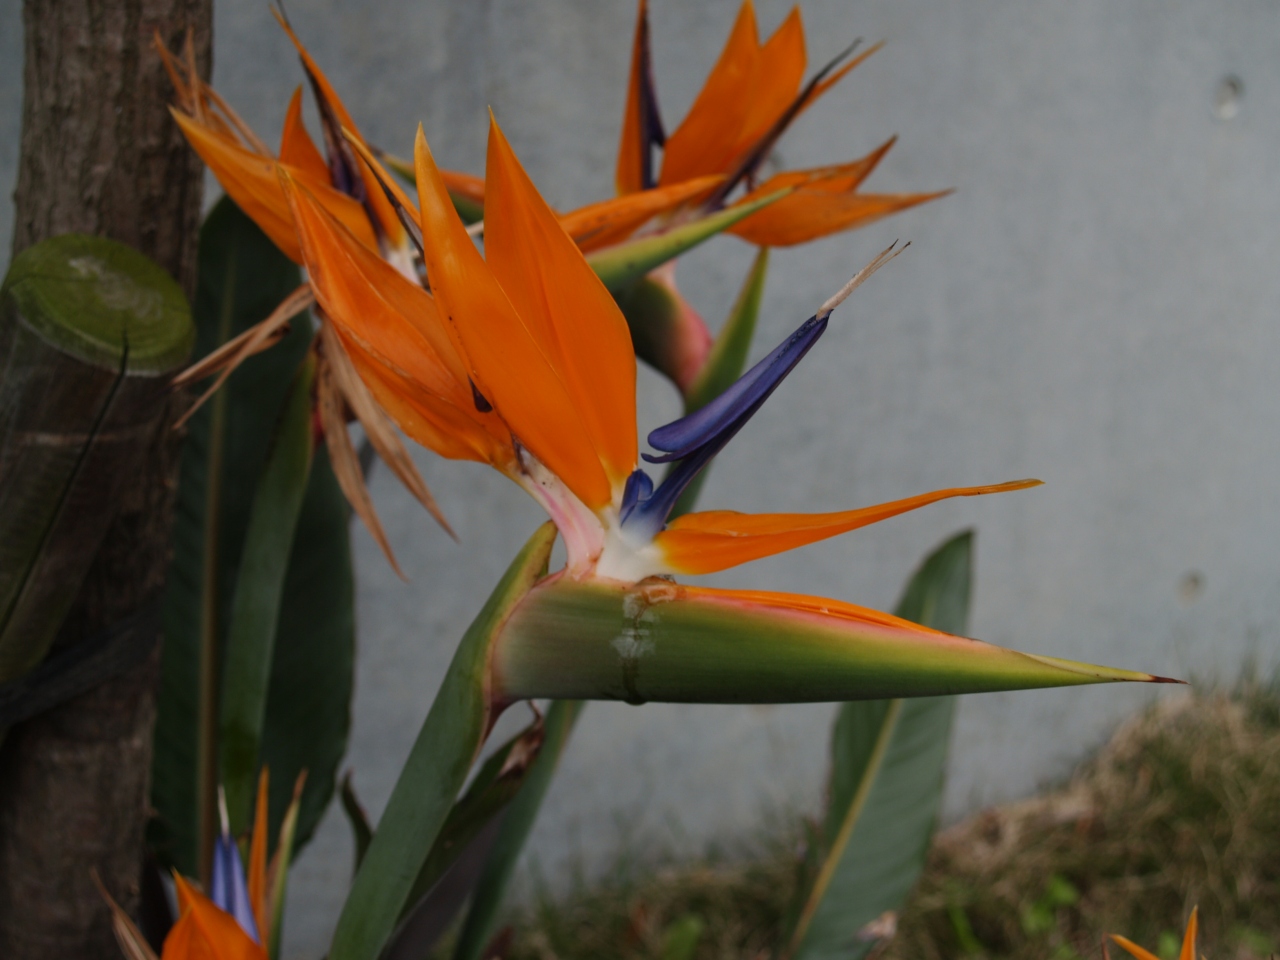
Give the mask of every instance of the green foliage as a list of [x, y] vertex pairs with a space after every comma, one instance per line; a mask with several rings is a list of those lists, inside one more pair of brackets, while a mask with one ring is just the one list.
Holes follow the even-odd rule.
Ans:
[[546, 571], [556, 528], [547, 522], [533, 536], [513, 562], [462, 639], [396, 783], [339, 918], [329, 956], [333, 960], [375, 960], [388, 941], [483, 742], [494, 709], [488, 682], [491, 650], [495, 634], [514, 606]]
[[416, 880], [402, 917], [436, 884], [492, 820], [503, 813], [535, 769], [545, 744], [546, 733], [550, 728], [553, 740], [563, 742], [563, 735], [558, 733], [559, 721], [553, 715], [545, 725], [540, 717], [528, 728], [495, 750], [475, 774], [465, 794], [453, 806]]
[[1075, 905], [1079, 900], [1079, 892], [1070, 881], [1058, 874], [1053, 874], [1049, 878], [1043, 894], [1039, 899], [1022, 911], [1021, 922], [1023, 931], [1031, 937], [1051, 931], [1056, 924], [1058, 909]]
[[354, 846], [354, 870], [358, 871], [373, 837], [373, 830], [368, 820], [366, 813], [356, 795], [349, 771], [341, 780], [340, 799], [342, 809], [352, 831]]
[[[841, 707], [835, 724], [829, 805], [822, 833], [823, 861], [811, 881], [790, 940], [797, 959], [864, 957], [877, 940], [863, 929], [886, 911], [899, 909], [917, 879], [923, 863], [941, 799], [954, 697], [850, 702]], [[903, 618], [952, 633], [966, 632], [972, 584], [972, 532], [964, 532], [948, 540], [927, 558], [909, 582], [896, 613]]]
[[1201, 952], [1208, 956], [1269, 957], [1280, 940], [1280, 718], [1276, 692], [1248, 686], [1238, 694], [1185, 696], [1165, 702], [1130, 722], [1062, 788], [1029, 801], [987, 811], [939, 836], [918, 889], [905, 911], [885, 960], [941, 960], [967, 950], [950, 918], [963, 913], [984, 956], [1004, 960], [1037, 960], [1054, 955], [1096, 957], [1103, 933], [1119, 933], [1163, 955], [1176, 956], [1190, 907], [1200, 906]]
[[[313, 334], [309, 320], [300, 315], [281, 344], [243, 363], [214, 398], [191, 419], [184, 445], [173, 536], [173, 559], [166, 588], [164, 619], [165, 642], [152, 774], [152, 801], [157, 813], [150, 836], [161, 858], [190, 876], [198, 873], [201, 828], [212, 829], [217, 688], [200, 680], [218, 670], [256, 487], [265, 467], [279, 413]], [[349, 726], [354, 654], [354, 588], [348, 538], [349, 513], [323, 450], [314, 456], [293, 539], [282, 593], [262, 739], [262, 759], [271, 766], [271, 825], [277, 833], [290, 799], [288, 787], [303, 768], [309, 771], [296, 833], [299, 847], [308, 839], [331, 797]], [[266, 317], [299, 282], [299, 272], [229, 199], [216, 205], [202, 228], [196, 302], [197, 356], [201, 356]]]
[[578, 716], [584, 704], [580, 701], [555, 701], [550, 705], [545, 722], [545, 738], [538, 756], [532, 765], [520, 791], [508, 810], [478, 883], [454, 953], [455, 960], [477, 960], [494, 931], [497, 917], [516, 865]]
[[232, 833], [238, 836], [250, 827], [260, 763], [261, 744], [280, 608], [294, 534], [308, 482], [313, 458], [312, 397], [315, 369], [314, 359], [307, 357], [296, 374], [277, 426], [266, 464], [255, 490], [231, 606], [220, 681], [220, 782], [225, 791]]
[[693, 960], [699, 943], [705, 930], [705, 923], [695, 914], [687, 914], [672, 923], [666, 930], [660, 960]]

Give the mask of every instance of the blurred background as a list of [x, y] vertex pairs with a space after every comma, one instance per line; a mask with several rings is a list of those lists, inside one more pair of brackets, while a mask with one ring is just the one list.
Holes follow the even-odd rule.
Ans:
[[[800, 167], [852, 160], [897, 133], [901, 139], [863, 189], [875, 193], [955, 188], [956, 194], [865, 229], [773, 256], [754, 355], [762, 355], [895, 237], [913, 246], [840, 309], [826, 338], [713, 468], [702, 505], [747, 510], [827, 510], [865, 505], [942, 487], [1039, 476], [1048, 486], [1003, 497], [953, 501], [712, 579], [722, 585], [815, 593], [888, 609], [920, 557], [952, 532], [978, 529], [973, 635], [1010, 647], [1199, 680], [1232, 681], [1247, 663], [1269, 672], [1280, 647], [1280, 513], [1273, 494], [1280, 469], [1280, 215], [1279, 6], [1265, 2], [1082, 1], [1052, 5], [993, 0], [809, 0], [803, 4], [812, 67], [860, 37], [888, 44], [799, 120], [776, 151], [777, 166]], [[610, 195], [635, 10], [630, 0], [378, 0], [289, 0], [290, 19], [374, 144], [407, 155], [420, 120], [442, 165], [482, 174], [489, 106], [550, 203], [564, 210]], [[822, 791], [832, 708], [591, 704], [578, 727], [527, 854], [525, 878], [557, 887], [607, 869], [622, 852], [694, 853], [757, 830], [772, 816], [817, 808]], [[463, 542], [454, 545], [381, 467], [373, 473], [374, 498], [409, 581], [400, 582], [361, 527], [356, 534], [360, 646], [349, 768], [370, 814], [379, 813], [457, 640], [541, 512], [522, 492], [487, 469], [418, 455], [417, 463]], [[945, 810], [948, 820], [1059, 778], [1157, 690], [1105, 687], [966, 697], [957, 716]], [[301, 68], [261, 0], [215, 0], [215, 86], [265, 140], [274, 141]], [[738, 1], [651, 2], [657, 95], [669, 130], [679, 122], [722, 47]], [[322, 954], [351, 870], [351, 839], [335, 807], [290, 880], [288, 955]], [[735, 238], [720, 238], [680, 262], [680, 287], [715, 328], [728, 309], [754, 252]], [[13, 185], [21, 125], [20, 0], [0, 0], [0, 184]], [[641, 435], [680, 412], [676, 393], [654, 373], [641, 371]], [[773, 31], [790, 5], [757, 0], [761, 31]], [[0, 207], [0, 238], [13, 233], [8, 187]]]

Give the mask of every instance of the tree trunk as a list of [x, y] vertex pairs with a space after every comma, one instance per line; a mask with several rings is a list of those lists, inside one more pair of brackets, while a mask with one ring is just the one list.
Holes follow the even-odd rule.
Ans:
[[[202, 170], [168, 114], [169, 81], [151, 44], [154, 31], [176, 48], [191, 26], [202, 74], [210, 70], [211, 0], [25, 0], [24, 106], [13, 254], [48, 237], [70, 232], [102, 235], [126, 243], [153, 258], [193, 293]], [[83, 958], [119, 960], [108, 913], [91, 879], [94, 868], [126, 910], [136, 908], [147, 807], [157, 655], [149, 662], [10, 730], [0, 751], [0, 955], [9, 960]], [[88, 638], [130, 614], [160, 589], [166, 569], [177, 460], [171, 409], [158, 416], [144, 465], [126, 483], [114, 516], [55, 645], [66, 646]]]

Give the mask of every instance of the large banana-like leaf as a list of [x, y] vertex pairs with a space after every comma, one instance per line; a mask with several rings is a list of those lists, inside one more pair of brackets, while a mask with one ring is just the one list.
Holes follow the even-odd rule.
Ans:
[[545, 737], [541, 752], [531, 768], [517, 800], [506, 812], [496, 840], [477, 884], [470, 908], [455, 948], [454, 960], [478, 960], [491, 936], [515, 867], [583, 704], [579, 701], [558, 700], [551, 705], [546, 716]]
[[462, 639], [398, 779], [341, 912], [329, 954], [331, 960], [376, 960], [388, 941], [503, 700], [493, 686], [490, 665], [494, 641], [513, 608], [546, 572], [556, 528], [548, 522], [536, 532], [513, 562]]
[[281, 414], [268, 459], [254, 495], [230, 611], [222, 670], [219, 749], [221, 783], [225, 791], [232, 832], [237, 835], [249, 829], [261, 759], [261, 745], [280, 609], [295, 530], [308, 483], [314, 451], [312, 406], [315, 360], [309, 355], [299, 368]]
[[543, 718], [538, 715], [529, 727], [492, 752], [472, 778], [465, 794], [454, 804], [421, 869], [392, 940], [383, 954], [383, 960], [418, 960], [429, 955], [472, 894], [497, 841], [510, 802], [523, 788], [541, 755], [546, 729]]
[[[200, 874], [200, 848], [216, 826], [216, 739], [218, 691], [210, 681], [218, 670], [255, 487], [266, 462], [272, 435], [292, 379], [312, 339], [311, 323], [301, 314], [282, 343], [246, 361], [190, 421], [184, 446], [173, 536], [173, 559], [166, 587], [164, 618], [165, 639], [152, 772], [152, 802], [157, 812], [150, 838], [163, 860], [188, 875]], [[345, 748], [349, 724], [354, 652], [354, 586], [348, 542], [349, 512], [322, 448], [316, 452], [295, 533], [281, 601], [261, 755], [270, 766], [273, 783], [289, 783], [305, 767], [308, 776], [296, 830], [298, 847], [310, 836], [332, 794], [335, 771]], [[230, 200], [217, 203], [201, 230], [198, 288], [194, 306], [198, 358], [265, 318], [300, 283], [298, 271]], [[277, 833], [290, 800], [286, 790], [271, 792], [271, 832]]]
[[[821, 863], [806, 890], [787, 952], [798, 960], [858, 960], [877, 943], [866, 927], [886, 911], [900, 909], [922, 868], [942, 794], [954, 697], [901, 700], [870, 700], [843, 704], [836, 719], [832, 745], [833, 761], [827, 814], [821, 836]], [[957, 635], [966, 632], [972, 585], [973, 532], [964, 532], [946, 541], [925, 560], [910, 581], [896, 611], [899, 617]]]

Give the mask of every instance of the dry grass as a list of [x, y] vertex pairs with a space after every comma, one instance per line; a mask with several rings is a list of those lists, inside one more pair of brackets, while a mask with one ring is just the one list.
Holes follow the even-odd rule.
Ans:
[[[1015, 805], [986, 811], [938, 836], [918, 891], [900, 919], [898, 934], [878, 960], [936, 960], [964, 956], [1034, 960], [1099, 956], [1103, 931], [1121, 932], [1164, 955], [1172, 955], [1191, 904], [1201, 909], [1201, 951], [1214, 959], [1264, 957], [1280, 947], [1280, 698], [1275, 690], [1248, 686], [1235, 694], [1190, 696], [1167, 702], [1130, 722], [1060, 790]], [[519, 919], [510, 956], [514, 960], [661, 959], [668, 938], [701, 922], [697, 960], [747, 960], [768, 955], [794, 894], [795, 829], [778, 831], [746, 860], [663, 869], [627, 870], [563, 900], [542, 902]]]

